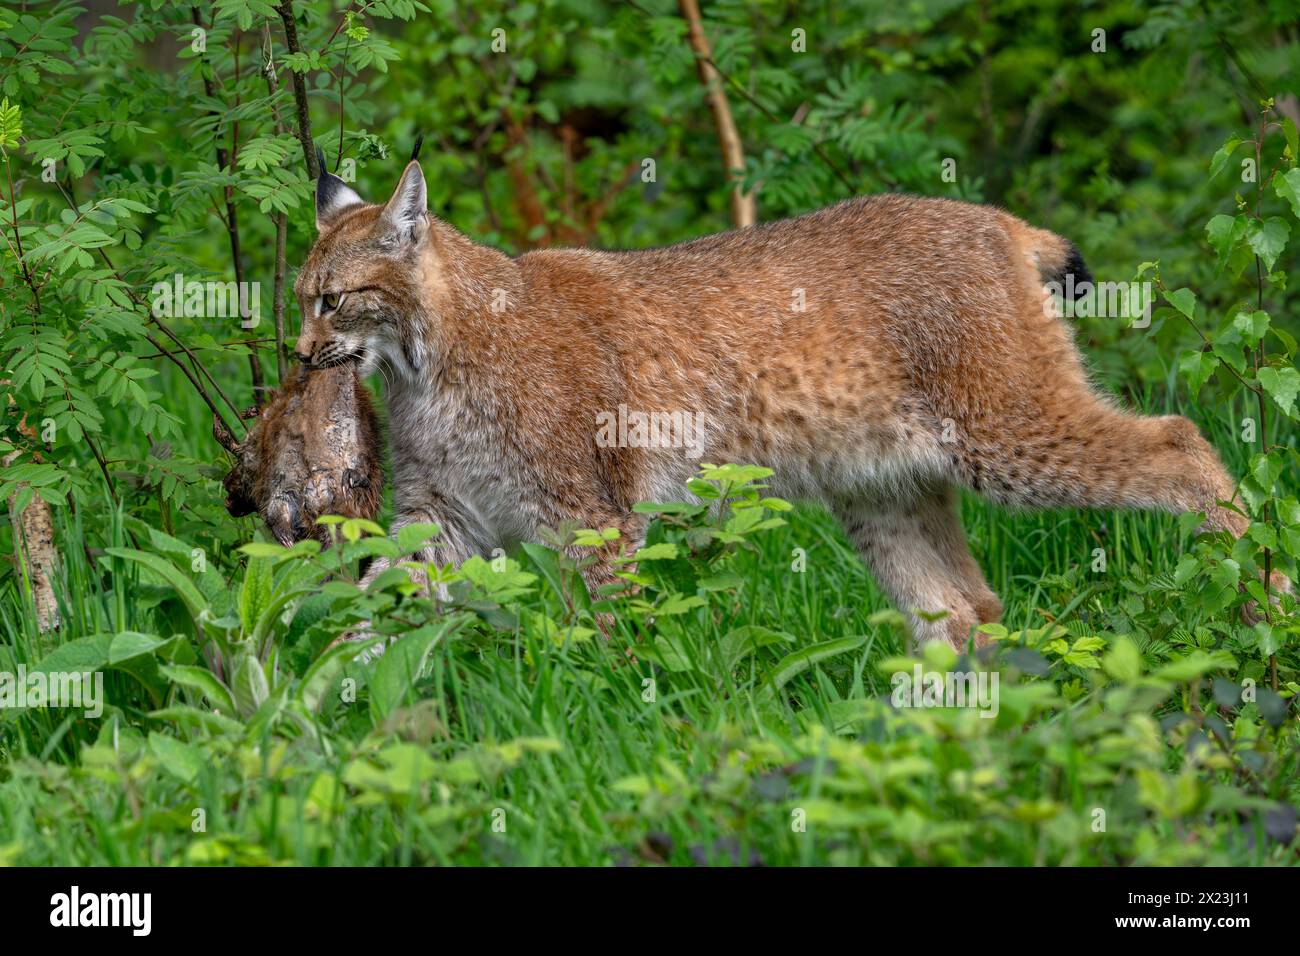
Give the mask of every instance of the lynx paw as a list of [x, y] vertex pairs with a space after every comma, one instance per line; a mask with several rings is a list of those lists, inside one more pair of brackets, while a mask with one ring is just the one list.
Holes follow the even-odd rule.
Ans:
[[[1269, 589], [1272, 604], [1276, 606], [1279, 602], [1278, 594], [1292, 594], [1292, 583], [1285, 575], [1278, 571], [1273, 571], [1269, 578]], [[1265, 618], [1259, 607], [1259, 602], [1253, 599], [1241, 606], [1241, 619], [1247, 626], [1253, 626]]]

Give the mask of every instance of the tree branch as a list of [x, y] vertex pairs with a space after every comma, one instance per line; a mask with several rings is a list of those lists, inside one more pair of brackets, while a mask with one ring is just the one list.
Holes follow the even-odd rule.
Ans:
[[[278, 381], [282, 384], [286, 381], [288, 358], [285, 340], [285, 300], [287, 217], [285, 211], [278, 211], [273, 218], [276, 229], [273, 299], [273, 310], [275, 345]], [[284, 127], [275, 103], [275, 98], [279, 90], [278, 77], [273, 54], [273, 45], [269, 24], [264, 21], [263, 26], [264, 73], [271, 98], [271, 108], [274, 128], [277, 134], [283, 133]]]
[[756, 223], [756, 201], [753, 192], [746, 194], [741, 190], [745, 166], [744, 149], [723, 86], [721, 74], [712, 62], [710, 45], [703, 30], [701, 14], [697, 0], [679, 0], [679, 8], [688, 25], [688, 39], [696, 57], [700, 78], [706, 89], [706, 95], [713, 117], [727, 177], [734, 184], [731, 193], [731, 211], [733, 223], [738, 229]]
[[[298, 136], [302, 146], [305, 161], [310, 177], [314, 180], [319, 177], [320, 169], [317, 163], [315, 146], [313, 142], [305, 82], [301, 74], [291, 70], [291, 78], [297, 113]], [[290, 54], [301, 53], [301, 47], [297, 32], [293, 9], [292, 0], [283, 0], [278, 8], [285, 30], [286, 45]]]

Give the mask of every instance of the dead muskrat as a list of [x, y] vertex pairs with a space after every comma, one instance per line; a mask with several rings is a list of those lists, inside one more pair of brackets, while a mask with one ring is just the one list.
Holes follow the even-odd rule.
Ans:
[[361, 381], [355, 363], [349, 363], [312, 371], [299, 364], [263, 409], [244, 440], [231, 449], [238, 460], [224, 480], [227, 509], [235, 518], [258, 512], [277, 541], [286, 546], [311, 537], [328, 544], [327, 528], [315, 524], [318, 517], [329, 514], [372, 519], [378, 514], [382, 501], [383, 481], [380, 428], [369, 393]]

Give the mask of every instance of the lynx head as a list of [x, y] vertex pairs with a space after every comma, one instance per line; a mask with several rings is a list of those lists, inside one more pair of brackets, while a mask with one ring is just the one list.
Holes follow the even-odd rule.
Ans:
[[322, 169], [316, 188], [316, 221], [319, 234], [294, 284], [302, 315], [302, 331], [293, 349], [299, 360], [312, 367], [326, 367], [360, 359], [365, 372], [380, 358], [387, 358], [394, 366], [411, 373], [419, 372], [426, 360], [424, 308], [429, 284], [438, 273], [431, 237], [433, 222], [427, 211], [426, 184], [418, 162], [409, 162], [391, 198], [383, 205], [367, 203], [340, 178]]

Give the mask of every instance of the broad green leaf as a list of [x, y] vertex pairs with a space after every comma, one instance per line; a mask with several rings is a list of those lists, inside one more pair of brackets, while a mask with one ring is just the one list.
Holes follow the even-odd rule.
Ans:
[[341, 642], [320, 655], [303, 674], [298, 692], [298, 698], [309, 711], [319, 711], [327, 694], [333, 687], [346, 666], [367, 650], [384, 642], [381, 637], [366, 640]]
[[454, 619], [447, 619], [436, 625], [426, 625], [406, 635], [387, 648], [374, 666], [369, 679], [370, 705], [374, 723], [378, 724], [388, 717], [397, 706], [416, 696], [415, 687], [429, 653], [459, 623]]
[[194, 747], [174, 737], [158, 733], [151, 732], [148, 739], [150, 751], [166, 771], [186, 783], [192, 783], [202, 771], [205, 764], [204, 759]]
[[1189, 387], [1193, 395], [1197, 394], [1221, 363], [1219, 359], [1214, 353], [1195, 350], [1184, 353], [1179, 362], [1179, 368], [1182, 373], [1187, 376]]
[[1113, 641], [1110, 648], [1102, 659], [1102, 666], [1108, 675], [1119, 682], [1131, 684], [1137, 682], [1141, 675], [1142, 665], [1141, 654], [1133, 641], [1124, 635]]
[[1271, 271], [1275, 262], [1286, 247], [1290, 231], [1289, 223], [1279, 217], [1271, 217], [1262, 222], [1252, 219], [1248, 221], [1246, 235], [1249, 246], [1262, 261], [1267, 271]]
[[1295, 403], [1297, 395], [1300, 391], [1300, 372], [1294, 367], [1289, 366], [1282, 368], [1264, 367], [1259, 369], [1258, 378], [1260, 385], [1264, 390], [1288, 416], [1295, 417]]
[[107, 554], [139, 563], [163, 579], [174, 588], [193, 618], [198, 623], [200, 615], [209, 608], [208, 601], [198, 590], [191, 578], [170, 562], [158, 556], [131, 549], [110, 547], [104, 550]]
[[213, 708], [222, 713], [233, 716], [236, 712], [234, 699], [229, 689], [214, 675], [208, 670], [202, 667], [181, 665], [164, 665], [160, 669], [163, 676], [175, 683], [198, 691], [203, 694]]
[[677, 558], [679, 553], [676, 545], [669, 542], [661, 542], [640, 549], [634, 554], [633, 559], [638, 562], [671, 559]]
[[1269, 329], [1270, 318], [1267, 312], [1257, 310], [1249, 313], [1241, 312], [1236, 315], [1233, 321], [1233, 328], [1239, 332], [1247, 345], [1253, 348], [1257, 346]]
[[1190, 289], [1181, 288], [1165, 294], [1167, 301], [1179, 312], [1189, 319], [1194, 319], [1195, 315], [1196, 296]]
[[792, 679], [817, 663], [855, 650], [863, 646], [869, 638], [865, 634], [826, 641], [811, 645], [786, 656], [765, 675], [762, 685], [764, 689], [778, 690]]
[[1293, 167], [1284, 174], [1277, 177], [1274, 182], [1274, 188], [1277, 195], [1290, 204], [1293, 215], [1300, 219], [1300, 167]]
[[265, 671], [262, 664], [254, 654], [244, 653], [236, 660], [231, 679], [231, 687], [237, 711], [246, 718], [254, 714], [268, 698], [270, 690]]
[[399, 528], [396, 535], [396, 541], [399, 552], [405, 554], [411, 554], [422, 548], [432, 539], [438, 536], [441, 532], [440, 525], [433, 523], [412, 523]]
[[1243, 141], [1239, 136], [1233, 135], [1214, 154], [1209, 165], [1209, 173], [1212, 178], [1218, 175], [1223, 169], [1231, 156], [1242, 143]]

